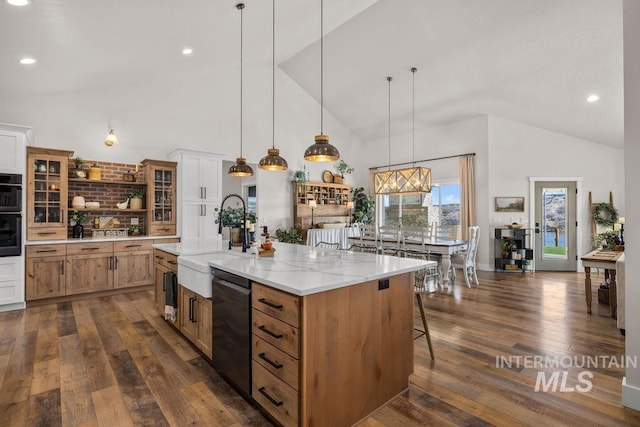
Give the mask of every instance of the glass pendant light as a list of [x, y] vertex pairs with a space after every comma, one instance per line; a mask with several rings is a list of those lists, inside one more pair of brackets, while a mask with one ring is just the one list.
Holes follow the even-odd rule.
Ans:
[[259, 161], [259, 168], [270, 171], [283, 171], [288, 169], [288, 165], [285, 159], [279, 155], [279, 149], [275, 149], [275, 0], [272, 0], [272, 148], [268, 149], [268, 154]]
[[338, 160], [340, 156], [338, 149], [329, 143], [329, 136], [324, 134], [323, 129], [323, 114], [324, 110], [323, 103], [323, 0], [321, 0], [321, 34], [320, 41], [321, 63], [320, 71], [321, 77], [321, 134], [315, 136], [315, 143], [307, 148], [304, 155], [305, 160], [317, 162], [329, 162]]
[[243, 137], [243, 54], [243, 10], [245, 6], [244, 3], [238, 3], [236, 7], [240, 12], [240, 157], [236, 158], [236, 163], [230, 167], [228, 174], [232, 176], [242, 177], [253, 176], [254, 173], [252, 168], [246, 164], [246, 158], [242, 157]]
[[106, 145], [111, 147], [112, 146], [120, 144], [117, 138], [113, 129], [110, 129], [110, 130], [104, 142], [105, 144]]

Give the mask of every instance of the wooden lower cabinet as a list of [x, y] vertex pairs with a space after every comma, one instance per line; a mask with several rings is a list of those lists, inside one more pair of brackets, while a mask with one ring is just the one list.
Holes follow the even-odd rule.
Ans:
[[26, 247], [26, 273], [25, 284], [26, 298], [28, 301], [55, 297], [64, 296], [66, 291], [65, 261], [66, 245], [41, 245]]
[[114, 274], [113, 287], [117, 289], [121, 288], [148, 285], [154, 283], [154, 254], [151, 241], [132, 241], [128, 242], [114, 242], [114, 251], [113, 272]]
[[210, 359], [212, 359], [212, 301], [197, 294], [186, 288], [179, 286], [179, 313], [181, 325], [179, 330], [192, 342]]
[[136, 286], [152, 285], [154, 276], [153, 253], [151, 241], [135, 243], [131, 241], [113, 242], [94, 242], [51, 245], [29, 245], [26, 249], [26, 301], [57, 297], [69, 296]]
[[[156, 305], [159, 313], [163, 314], [165, 310], [165, 298], [164, 275], [166, 273], [171, 272], [177, 275], [178, 269], [177, 256], [158, 249], [153, 249], [154, 271], [154, 293]], [[180, 316], [179, 315], [174, 325], [179, 329], [180, 327]]]
[[408, 388], [410, 375], [413, 371], [413, 272], [390, 277], [389, 287], [380, 290], [377, 280], [301, 297], [282, 292], [255, 282], [252, 286], [253, 341], [252, 358], [252, 398], [279, 423], [285, 426], [322, 426], [353, 425]]

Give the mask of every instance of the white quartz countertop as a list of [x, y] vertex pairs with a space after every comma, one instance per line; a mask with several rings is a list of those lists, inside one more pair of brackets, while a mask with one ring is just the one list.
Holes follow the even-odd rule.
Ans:
[[[183, 256], [204, 254], [218, 252], [224, 250], [228, 250], [228, 240], [224, 241], [220, 240], [215, 240], [203, 242], [198, 241], [179, 243], [158, 243], [153, 245], [153, 247], [175, 255], [179, 257]], [[234, 248], [240, 252], [241, 248]]]
[[[249, 252], [243, 253], [237, 248], [229, 251], [221, 241], [219, 249], [207, 254], [194, 254], [194, 256], [179, 254], [178, 263], [205, 273], [207, 265], [262, 283], [283, 291], [302, 296], [330, 290], [417, 270], [428, 265], [435, 265], [436, 261], [427, 261], [355, 252], [342, 250], [322, 249], [301, 245], [293, 245], [279, 242], [275, 242], [273, 246], [276, 250], [274, 257], [260, 257]], [[163, 245], [153, 245], [158, 247]]]

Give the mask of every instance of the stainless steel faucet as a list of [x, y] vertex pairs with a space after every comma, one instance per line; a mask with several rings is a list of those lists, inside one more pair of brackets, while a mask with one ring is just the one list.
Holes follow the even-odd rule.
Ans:
[[[247, 238], [246, 217], [247, 219], [246, 211], [246, 207], [244, 199], [240, 195], [232, 193], [224, 197], [220, 206], [220, 212], [218, 234], [222, 234], [223, 222], [223, 215], [222, 213], [225, 201], [230, 198], [235, 197], [241, 201], [243, 210], [242, 235], [242, 252], [247, 252]], [[231, 237], [230, 235], [229, 241], [229, 245], [228, 249], [231, 250], [232, 246]]]

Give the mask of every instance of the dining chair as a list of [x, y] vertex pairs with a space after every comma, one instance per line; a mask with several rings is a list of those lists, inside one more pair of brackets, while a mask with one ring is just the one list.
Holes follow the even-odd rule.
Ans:
[[339, 249], [340, 244], [337, 242], [329, 243], [331, 242], [318, 241], [315, 246], [316, 248], [320, 248], [337, 249]]
[[438, 280], [440, 273], [439, 267], [440, 255], [433, 253], [426, 248], [426, 242], [429, 238], [429, 233], [428, 228], [418, 227], [402, 227], [402, 233], [401, 246], [406, 256], [413, 256], [425, 259], [438, 261], [438, 265], [426, 269], [425, 282], [432, 278]]
[[349, 247], [349, 250], [361, 252], [374, 253], [378, 253], [378, 243], [376, 229], [374, 225], [368, 224], [359, 224], [359, 239]]
[[451, 271], [452, 281], [455, 282], [456, 276], [455, 270], [458, 268], [462, 269], [465, 275], [465, 280], [467, 287], [471, 287], [470, 283], [472, 278], [476, 285], [479, 285], [477, 274], [476, 262], [479, 239], [479, 226], [470, 226], [468, 233], [468, 242], [466, 250], [456, 253], [451, 256]]
[[390, 255], [395, 255], [402, 247], [402, 230], [400, 226], [379, 226], [378, 231], [378, 239], [379, 243], [380, 253]]
[[436, 224], [434, 228], [433, 236], [435, 239], [446, 240], [456, 240], [461, 239], [460, 226], [456, 225], [444, 225]]

